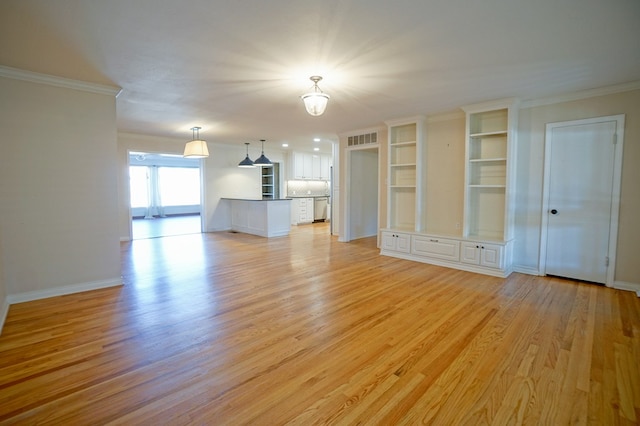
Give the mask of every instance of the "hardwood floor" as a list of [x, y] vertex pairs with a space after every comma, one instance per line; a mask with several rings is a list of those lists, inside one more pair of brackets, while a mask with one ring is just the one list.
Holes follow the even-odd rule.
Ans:
[[121, 244], [125, 286], [12, 305], [0, 341], [0, 422], [10, 424], [258, 424], [438, 424], [639, 424], [640, 416], [640, 300], [633, 293], [559, 279], [512, 274], [507, 280], [380, 256], [372, 238], [342, 244], [328, 234], [326, 224], [295, 227], [290, 237], [270, 239], [235, 233], [198, 234], [136, 241]]

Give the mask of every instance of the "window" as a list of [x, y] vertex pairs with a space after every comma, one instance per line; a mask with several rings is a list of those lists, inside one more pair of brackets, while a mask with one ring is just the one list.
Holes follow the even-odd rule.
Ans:
[[144, 166], [130, 166], [130, 200], [132, 208], [141, 207], [145, 208], [149, 206], [149, 174], [148, 167]]
[[130, 166], [130, 200], [132, 208], [200, 205], [200, 172], [198, 168], [167, 167], [151, 166]]
[[158, 167], [158, 176], [160, 197], [163, 206], [200, 205], [200, 180], [199, 169], [195, 168], [163, 167]]

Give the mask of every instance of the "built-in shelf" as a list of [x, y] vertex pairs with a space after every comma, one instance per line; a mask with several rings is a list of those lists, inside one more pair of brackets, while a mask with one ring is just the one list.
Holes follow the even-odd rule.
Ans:
[[512, 210], [511, 206], [513, 179], [512, 172], [515, 145], [514, 141], [515, 115], [516, 109], [514, 100], [504, 100], [465, 107], [467, 127], [465, 181], [465, 200], [463, 236], [467, 238], [489, 239], [506, 242], [512, 238]]

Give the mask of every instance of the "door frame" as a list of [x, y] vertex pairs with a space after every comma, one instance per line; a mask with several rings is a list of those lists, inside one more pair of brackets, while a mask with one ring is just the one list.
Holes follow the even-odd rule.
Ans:
[[615, 140], [616, 146], [614, 158], [611, 206], [611, 217], [609, 231], [609, 248], [608, 253], [609, 263], [607, 268], [606, 287], [614, 287], [619, 214], [624, 134], [625, 114], [614, 115], [551, 123], [546, 124], [544, 148], [544, 163], [543, 186], [541, 217], [541, 228], [539, 258], [539, 270], [542, 275], [546, 275], [546, 263], [548, 228], [548, 218], [550, 183], [550, 156], [552, 132], [555, 128], [563, 127], [611, 122], [616, 122]]
[[344, 225], [343, 223], [344, 237], [339, 241], [344, 242], [352, 241], [351, 226], [351, 219], [350, 196], [353, 189], [351, 185], [352, 161], [352, 153], [355, 151], [376, 151], [378, 159], [378, 182], [376, 182], [377, 190], [377, 211], [376, 211], [378, 226], [378, 239], [380, 236], [380, 209], [380, 186], [379, 182], [380, 172], [380, 164], [381, 160], [380, 155], [380, 147], [379, 143], [353, 147], [348, 147], [345, 151], [346, 160], [345, 187]]

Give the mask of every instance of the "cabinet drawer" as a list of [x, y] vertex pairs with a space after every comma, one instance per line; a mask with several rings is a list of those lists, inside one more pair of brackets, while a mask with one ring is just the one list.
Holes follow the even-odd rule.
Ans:
[[411, 250], [412, 254], [422, 256], [453, 261], [459, 261], [460, 247], [460, 242], [455, 240], [451, 240], [434, 237], [420, 236], [414, 236], [412, 242], [412, 246]]

